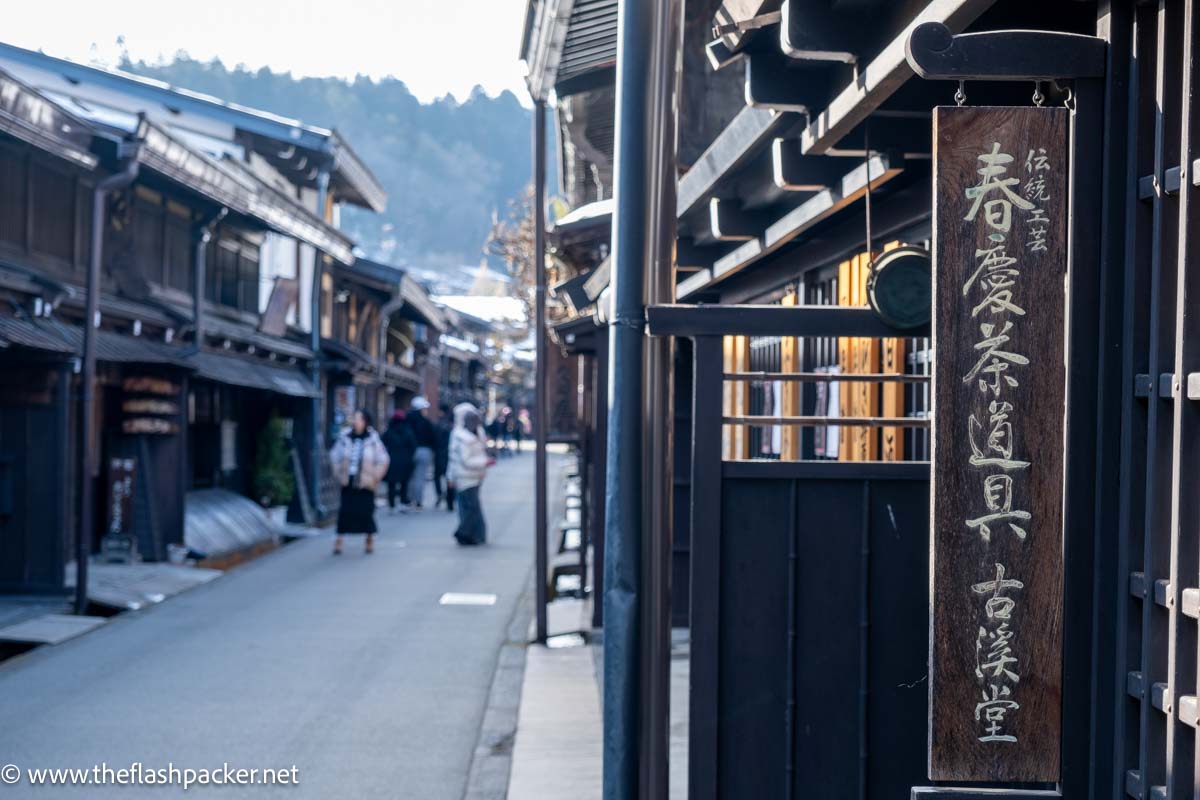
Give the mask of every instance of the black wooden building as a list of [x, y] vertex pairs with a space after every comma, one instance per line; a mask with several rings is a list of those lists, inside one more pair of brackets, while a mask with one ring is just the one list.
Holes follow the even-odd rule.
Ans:
[[[259, 246], [266, 231], [292, 236], [346, 260], [352, 258], [347, 238], [241, 168], [205, 157], [142, 116], [120, 121], [82, 118], [10, 76], [2, 74], [5, 101], [0, 152], [5, 200], [0, 215], [0, 268], [5, 300], [0, 326], [5, 366], [3, 422], [3, 528], [0, 582], [6, 590], [60, 590], [77, 528], [77, 489], [84, 479], [98, 482], [95, 541], [116, 516], [137, 533], [142, 558], [164, 559], [167, 544], [182, 542], [186, 492], [216, 485], [249, 495], [256, 435], [271, 413], [302, 420], [314, 390], [305, 368], [313, 356], [300, 338], [269, 330], [259, 309]], [[85, 267], [91, 255], [91, 200], [97, 182], [130, 160], [137, 161], [137, 178], [104, 205], [97, 357], [100, 366], [96, 408], [100, 473], [80, 476], [78, 373], [83, 340]], [[134, 464], [133, 497], [121, 508], [106, 489], [123, 464]]]
[[[1200, 24], [1194, 4], [1185, 1], [1035, 3], [1019, 0], [666, 2], [643, 5], [558, 0], [530, 3], [525, 44], [533, 97], [546, 101], [579, 149], [570, 179], [592, 187], [623, 173], [620, 152], [605, 163], [586, 100], [611, 90], [625, 63], [643, 66], [664, 51], [680, 69], [663, 82], [672, 103], [649, 105], [656, 75], [617, 85], [612, 97], [620, 121], [623, 93], [641, 108], [671, 108], [670, 216], [644, 236], [670, 242], [673, 302], [646, 309], [647, 334], [671, 341], [674, 414], [642, 428], [651, 448], [673, 440], [675, 501], [689, 521], [690, 649], [689, 797], [960, 797], [1175, 798], [1194, 795], [1196, 783], [1198, 503], [1189, 470], [1196, 448], [1195, 222], [1195, 40]], [[932, 110], [954, 106], [1060, 106], [1071, 115], [1066, 350], [1063, 649], [1060, 738], [1043, 743], [1062, 757], [1057, 782], [940, 784], [928, 776], [931, 373], [938, 357], [928, 326], [901, 327], [869, 307], [888, 252], [920, 261], [934, 237]], [[641, 549], [639, 655], [622, 663], [636, 678], [616, 688], [642, 715], [632, 719], [606, 696], [606, 757], [638, 768], [605, 777], [610, 796], [665, 797], [666, 724], [661, 636], [682, 598], [668, 557], [683, 528], [657, 522], [642, 531]], [[614, 135], [633, 144], [665, 129], [650, 115], [643, 129]], [[622, 220], [618, 192], [615, 228], [646, 226], [649, 216]], [[663, 498], [643, 495], [645, 520], [666, 520], [649, 507]], [[625, 173], [630, 192], [644, 192], [643, 173]], [[653, 55], [623, 53], [618, 42], [639, 43]], [[622, 14], [641, 23], [642, 36], [623, 28]], [[613, 364], [611, 376], [643, 366]]]

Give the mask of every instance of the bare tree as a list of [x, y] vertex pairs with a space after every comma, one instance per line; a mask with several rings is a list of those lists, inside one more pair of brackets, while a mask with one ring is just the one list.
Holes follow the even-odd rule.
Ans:
[[519, 197], [509, 200], [504, 219], [495, 219], [484, 249], [486, 254], [499, 257], [505, 262], [511, 281], [511, 293], [525, 304], [527, 317], [531, 322], [534, 318], [536, 280], [535, 269], [535, 244], [533, 210], [534, 194], [531, 186], [527, 186], [525, 190]]

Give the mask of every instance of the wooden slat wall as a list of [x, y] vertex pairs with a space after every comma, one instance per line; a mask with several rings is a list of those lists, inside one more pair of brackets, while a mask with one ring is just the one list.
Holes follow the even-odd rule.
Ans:
[[[904, 340], [900, 338], [881, 339], [840, 337], [838, 341], [838, 363], [844, 373], [857, 374], [882, 372], [901, 375], [904, 371], [905, 352]], [[900, 417], [905, 415], [904, 386], [899, 383], [844, 383], [839, 394], [839, 411], [841, 416], [872, 417], [882, 415]], [[844, 428], [839, 444], [839, 461], [899, 461], [904, 459], [903, 431], [900, 427], [876, 428]], [[868, 306], [867, 285], [873, 253], [861, 253], [838, 266], [838, 306]], [[901, 246], [902, 242], [894, 241], [883, 246], [885, 251]]]

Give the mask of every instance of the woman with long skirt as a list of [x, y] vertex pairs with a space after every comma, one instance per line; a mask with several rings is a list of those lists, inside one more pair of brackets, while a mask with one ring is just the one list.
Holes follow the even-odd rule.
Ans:
[[379, 436], [371, 425], [371, 415], [363, 408], [355, 412], [351, 428], [342, 434], [332, 449], [330, 456], [333, 470], [342, 488], [337, 523], [337, 533], [333, 551], [334, 555], [341, 555], [344, 534], [365, 534], [364, 553], [373, 553], [373, 538], [377, 530], [374, 518], [376, 489], [387, 473], [390, 460], [387, 450]]

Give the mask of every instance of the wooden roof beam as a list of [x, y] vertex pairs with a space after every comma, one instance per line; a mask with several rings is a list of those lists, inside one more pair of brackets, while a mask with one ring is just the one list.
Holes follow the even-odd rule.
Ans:
[[730, 247], [699, 243], [696, 239], [689, 237], [681, 237], [676, 240], [675, 263], [677, 270], [690, 272], [711, 267], [716, 259], [728, 252]]
[[713, 19], [714, 34], [729, 52], [738, 52], [747, 40], [752, 37], [760, 27], [774, 23], [780, 4], [780, 0], [724, 0], [716, 12]]
[[961, 32], [993, 4], [995, 0], [930, 0], [918, 14], [889, 42], [875, 59], [858, 69], [856, 77], [835, 96], [824, 111], [813, 117], [802, 135], [802, 149], [805, 154], [820, 155], [835, 147], [844, 136], [864, 120], [915, 74], [906, 59], [905, 49], [910, 34], [920, 25], [927, 22], [941, 22], [953, 32]]
[[866, 162], [858, 164], [833, 185], [815, 194], [766, 227], [759, 236], [746, 241], [714, 263], [708, 280], [702, 283], [699, 276], [705, 273], [697, 273], [680, 284], [676, 296], [682, 298], [710, 287], [775, 251], [796, 237], [855, 202], [865, 194], [869, 175], [871, 188], [876, 189], [903, 172], [903, 160], [898, 155], [879, 153]]
[[709, 146], [691, 168], [680, 179], [677, 190], [677, 215], [682, 216], [700, 205], [712, 192], [718, 182], [726, 175], [746, 161], [759, 145], [780, 131], [782, 127], [796, 120], [794, 115], [777, 113], [766, 109], [747, 107], [742, 109]]
[[714, 197], [709, 200], [709, 220], [713, 238], [718, 241], [745, 241], [755, 238], [762, 230], [768, 220], [763, 215], [745, 210], [740, 201], [732, 199], [723, 199]]
[[800, 113], [808, 113], [810, 109], [819, 108], [829, 95], [827, 76], [818, 70], [800, 70], [793, 68], [795, 62], [782, 54], [776, 47], [759, 52], [746, 53], [745, 99], [748, 106]]
[[832, 12], [828, 7], [820, 7], [811, 0], [785, 0], [781, 10], [780, 41], [782, 52], [790, 58], [805, 61], [828, 62], [852, 64], [858, 62], [858, 54], [862, 48], [862, 26], [854, 24], [852, 17]]
[[805, 192], [814, 192], [821, 191], [841, 180], [845, 172], [847, 164], [845, 160], [829, 156], [806, 156], [802, 155], [800, 141], [792, 139], [776, 138], [772, 145], [773, 179], [776, 186], [786, 191]]

